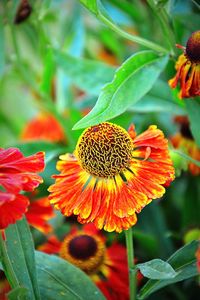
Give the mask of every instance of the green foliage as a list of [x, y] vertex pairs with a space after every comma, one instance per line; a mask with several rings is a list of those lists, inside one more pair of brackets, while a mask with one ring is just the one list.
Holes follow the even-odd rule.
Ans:
[[6, 247], [9, 259], [10, 259], [14, 272], [19, 282], [20, 286], [27, 288], [27, 294], [25, 298], [27, 300], [41, 300], [40, 296], [37, 278], [35, 261], [34, 246], [32, 238], [29, 227], [25, 219], [23, 219], [14, 224], [9, 226], [5, 231], [6, 237]]
[[36, 252], [36, 259], [38, 275], [39, 279], [40, 291], [42, 299], [55, 300], [53, 299], [62, 300], [66, 299], [75, 300], [83, 300], [85, 299], [92, 300], [94, 299], [101, 300], [105, 299], [101, 293], [87, 275], [77, 268], [66, 261], [60, 258], [53, 255], [49, 255], [41, 252]]
[[138, 101], [150, 90], [156, 80], [166, 64], [167, 60], [167, 57], [160, 57], [156, 54], [151, 51], [146, 51], [135, 54], [131, 57], [122, 64], [120, 68], [116, 72], [113, 81], [104, 86], [95, 106], [91, 112], [85, 117], [76, 124], [73, 128], [76, 129], [84, 128], [89, 126], [94, 125], [113, 118], [123, 113], [129, 106]]
[[177, 275], [176, 273], [169, 263], [166, 262], [160, 259], [154, 259], [152, 260], [142, 264], [137, 264], [136, 266], [145, 277], [152, 279], [160, 279], [158, 280], [169, 279], [173, 278]]
[[196, 258], [194, 255], [198, 245], [198, 241], [193, 241], [193, 242], [181, 248], [172, 255], [167, 261], [173, 268], [177, 274], [177, 275], [173, 276], [169, 279], [151, 280], [149, 280], [141, 290], [138, 297], [140, 299], [146, 299], [149, 295], [158, 290], [168, 285], [187, 279], [195, 276], [198, 274], [196, 264]]

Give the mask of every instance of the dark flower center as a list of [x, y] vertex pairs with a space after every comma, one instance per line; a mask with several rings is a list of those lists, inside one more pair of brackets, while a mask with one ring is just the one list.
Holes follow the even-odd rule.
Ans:
[[186, 138], [193, 140], [194, 139], [192, 135], [191, 131], [189, 127], [189, 125], [183, 124], [181, 124], [181, 128], [180, 129], [182, 136], [184, 136]]
[[95, 240], [91, 236], [85, 235], [79, 235], [81, 236], [74, 237], [69, 243], [69, 252], [74, 258], [84, 260], [90, 258], [88, 257], [94, 256], [97, 250], [97, 244]]
[[186, 49], [186, 54], [190, 61], [196, 63], [200, 63], [200, 30], [197, 31], [192, 33], [192, 34], [188, 40], [187, 42]]

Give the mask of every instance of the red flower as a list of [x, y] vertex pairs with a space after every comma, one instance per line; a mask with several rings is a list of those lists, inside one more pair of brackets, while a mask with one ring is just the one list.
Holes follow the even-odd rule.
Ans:
[[197, 269], [200, 275], [200, 243], [195, 254], [197, 260], [196, 264], [197, 262]]
[[119, 232], [127, 229], [134, 225], [137, 221], [136, 213], [138, 213], [153, 199], [161, 197], [165, 192], [164, 184], [169, 184], [174, 178], [174, 169], [169, 156], [168, 143], [163, 134], [156, 126], [152, 125], [143, 133], [137, 137], [133, 126], [130, 127], [129, 133], [119, 126], [107, 122], [87, 128], [80, 137], [77, 144], [74, 155], [68, 154], [60, 156], [60, 160], [57, 164], [57, 168], [61, 173], [58, 175], [53, 176], [56, 180], [54, 185], [49, 188], [50, 194], [50, 202], [66, 216], [69, 216], [73, 214], [78, 215], [78, 222], [83, 223], [94, 222], [97, 228], [109, 231], [115, 231]]
[[171, 88], [175, 88], [180, 81], [180, 88], [179, 97], [182, 98], [194, 97], [200, 95], [200, 30], [193, 33], [190, 37], [187, 42], [186, 48], [177, 44], [178, 47], [184, 49], [184, 54], [181, 54], [179, 57], [175, 67], [177, 72], [174, 78], [169, 80], [169, 84]]
[[[75, 228], [66, 236], [62, 242], [58, 240], [55, 236], [51, 236], [46, 243], [39, 247], [40, 250], [49, 254], [60, 254], [58, 255], [86, 272], [99, 288], [108, 300], [129, 300], [128, 279], [128, 272], [127, 261], [126, 248], [118, 243], [115, 243], [109, 247], [106, 247], [105, 241], [105, 237], [95, 228], [93, 224], [84, 225], [81, 231]], [[141, 274], [138, 274], [138, 281], [141, 281]]]
[[9, 284], [6, 278], [5, 277], [4, 272], [0, 270], [0, 300], [8, 300], [7, 294], [11, 289]]
[[49, 224], [46, 222], [55, 216], [52, 206], [51, 206], [47, 197], [43, 197], [31, 202], [27, 212], [26, 213], [26, 217], [29, 224], [37, 229], [43, 233], [49, 233], [52, 231], [53, 227]]
[[22, 133], [21, 138], [21, 139], [25, 141], [29, 141], [42, 140], [52, 142], [64, 142], [66, 141], [64, 131], [62, 127], [55, 117], [51, 114], [47, 113], [40, 113], [27, 124]]
[[10, 224], [15, 223], [19, 218], [20, 220], [25, 212], [26, 212], [29, 201], [27, 197], [19, 193], [22, 191], [32, 191], [43, 181], [41, 177], [35, 173], [42, 172], [44, 168], [44, 152], [38, 152], [38, 153], [28, 157], [24, 157], [20, 150], [16, 148], [10, 148], [8, 149], [0, 149], [0, 185], [2, 190], [0, 193], [0, 229], [4, 229]]

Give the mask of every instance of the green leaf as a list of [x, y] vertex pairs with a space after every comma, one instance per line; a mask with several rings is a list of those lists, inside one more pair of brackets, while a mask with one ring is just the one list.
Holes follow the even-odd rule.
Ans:
[[98, 11], [97, 4], [96, 0], [80, 0], [81, 3], [93, 13], [96, 15], [97, 15]]
[[146, 298], [151, 294], [156, 291], [168, 285], [187, 279], [196, 276], [198, 273], [196, 264], [196, 260], [195, 253], [197, 249], [198, 245], [198, 241], [193, 241], [192, 243], [188, 244], [181, 248], [172, 255], [167, 261], [173, 268], [177, 273], [177, 275], [171, 279], [152, 280], [152, 279], [147, 282], [141, 290], [137, 298], [141, 300]]
[[190, 122], [191, 125], [190, 126], [193, 136], [198, 146], [200, 147], [200, 129], [199, 125], [200, 115], [200, 98], [196, 99], [186, 99], [186, 106]]
[[178, 150], [172, 149], [170, 151], [175, 153], [182, 157], [183, 158], [193, 163], [199, 167], [200, 167], [200, 162], [196, 160], [184, 153]]
[[161, 72], [164, 68], [167, 62], [167, 56], [161, 57], [152, 51], [143, 51], [133, 55], [122, 64], [117, 70], [114, 77], [113, 81], [104, 86], [95, 106], [91, 112], [77, 123], [72, 129], [77, 129], [84, 128], [88, 126], [94, 125], [113, 118], [123, 113], [128, 108], [135, 103], [141, 99], [151, 88]]
[[176, 276], [177, 274], [171, 266], [170, 264], [160, 259], [154, 259], [145, 263], [135, 265], [145, 277], [152, 279], [170, 279]]
[[59, 51], [55, 51], [55, 59], [57, 64], [74, 83], [84, 91], [88, 92], [90, 94], [94, 95], [98, 95], [100, 91], [104, 84], [105, 84], [111, 80], [115, 72], [115, 68], [104, 63], [87, 59], [73, 57], [68, 54], [65, 54]]
[[16, 288], [11, 290], [7, 295], [9, 300], [24, 300], [28, 298], [26, 298], [27, 296], [28, 290], [26, 288], [22, 287], [18, 287]]
[[44, 151], [45, 153], [45, 161], [46, 165], [48, 163], [54, 158], [64, 152], [66, 152], [66, 147], [59, 145], [47, 142], [34, 141], [34, 142], [21, 143], [13, 145], [12, 146], [12, 147], [16, 147], [20, 149], [26, 157], [40, 151]]
[[156, 82], [150, 91], [138, 102], [129, 108], [130, 111], [142, 113], [157, 112], [169, 112], [175, 114], [185, 114], [185, 108], [180, 106], [177, 102], [175, 102], [172, 96], [171, 91], [167, 83], [161, 80], [157, 80]]
[[4, 37], [4, 30], [3, 21], [3, 17], [4, 16], [0, 15], [0, 77], [1, 77], [4, 71], [5, 65], [5, 52]]
[[74, 300], [85, 300], [83, 299], [92, 300], [101, 300], [105, 299], [104, 297], [87, 275], [77, 268], [66, 261], [58, 257], [53, 255], [49, 255], [41, 252], [36, 252], [36, 259], [38, 275], [41, 295], [42, 299], [55, 300], [63, 300], [67, 299]]
[[25, 287], [28, 291], [26, 299], [29, 300], [40, 300], [40, 295], [37, 280], [36, 271], [34, 250], [34, 246], [30, 230], [27, 223], [25, 219], [21, 219], [23, 220], [18, 221], [14, 224], [9, 226], [5, 231], [6, 239], [6, 244], [8, 255], [12, 264], [13, 269], [18, 280], [20, 285]]
[[55, 65], [53, 57], [53, 52], [51, 48], [50, 47], [47, 51], [46, 55], [44, 58], [44, 68], [42, 80], [40, 87], [40, 88], [43, 93], [48, 95], [52, 97], [52, 91], [53, 79], [55, 72]]

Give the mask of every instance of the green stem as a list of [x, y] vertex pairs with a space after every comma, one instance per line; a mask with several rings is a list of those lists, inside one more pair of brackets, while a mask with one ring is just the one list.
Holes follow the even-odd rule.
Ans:
[[5, 242], [3, 239], [2, 234], [0, 231], [0, 259], [2, 263], [4, 271], [9, 282], [12, 288], [15, 288], [19, 286], [19, 283], [13, 269], [12, 264], [9, 258], [6, 247]]
[[134, 42], [144, 46], [155, 51], [163, 53], [169, 53], [169, 51], [161, 46], [150, 41], [145, 39], [138, 36], [132, 35], [126, 32], [120, 28], [112, 22], [102, 14], [99, 13], [98, 15], [99, 19], [114, 31], [123, 37]]
[[157, 6], [154, 1], [155, 0], [146, 0], [153, 11], [159, 22], [168, 44], [172, 55], [174, 56], [176, 49], [175, 45], [176, 43], [173, 31], [172, 30], [169, 23], [169, 18], [164, 7], [160, 6]]
[[136, 298], [136, 274], [134, 260], [134, 252], [133, 243], [132, 232], [132, 228], [129, 228], [131, 229], [125, 231], [126, 242], [127, 254], [128, 263], [129, 275], [129, 284], [130, 300], [135, 300]]

